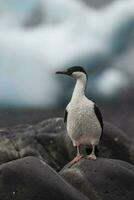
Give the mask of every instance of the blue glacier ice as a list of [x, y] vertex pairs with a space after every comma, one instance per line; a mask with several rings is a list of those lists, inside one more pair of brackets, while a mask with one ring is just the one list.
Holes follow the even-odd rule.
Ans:
[[[64, 103], [65, 98], [63, 92], [64, 79], [59, 81], [55, 74], [55, 70], [74, 65], [81, 65], [85, 67], [89, 73], [89, 90], [93, 90], [93, 93], [98, 93], [106, 98], [118, 92], [132, 81], [134, 76], [134, 70], [133, 66], [127, 66], [118, 60], [125, 51], [128, 41], [132, 43], [134, 40], [129, 41], [129, 36], [132, 32], [134, 27], [134, 0], [119, 0], [99, 9], [96, 9], [88, 6], [81, 1], [77, 0], [27, 0], [26, 2], [21, 0], [0, 0], [0, 86], [0, 104], [19, 106], [48, 106], [55, 105], [61, 98]], [[67, 81], [66, 89], [66, 93], [70, 93], [71, 87]], [[114, 65], [116, 59], [118, 64]], [[132, 63], [134, 63], [133, 56], [132, 57]], [[132, 53], [134, 51], [132, 45]]]

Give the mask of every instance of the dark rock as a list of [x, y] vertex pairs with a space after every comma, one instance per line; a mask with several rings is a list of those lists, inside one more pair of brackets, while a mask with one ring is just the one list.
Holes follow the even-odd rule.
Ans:
[[126, 161], [131, 163], [134, 164], [134, 145], [133, 140], [131, 141], [123, 131], [109, 123], [105, 122], [104, 123], [104, 131], [102, 140], [100, 143], [100, 157], [104, 157], [118, 159]]
[[134, 166], [126, 162], [118, 160], [106, 159], [102, 158], [98, 158], [96, 161], [85, 159], [80, 160], [79, 162], [71, 167], [68, 164], [60, 173], [60, 175], [67, 181], [71, 184], [90, 198], [94, 200], [126, 200], [126, 199], [133, 200], [134, 198]]
[[68, 143], [71, 145], [71, 142], [66, 133], [65, 126], [62, 119], [60, 118], [54, 118], [56, 119], [51, 119], [45, 120], [35, 125], [22, 124], [9, 129], [5, 129], [1, 130], [0, 135], [0, 164], [13, 160], [24, 157], [29, 156], [34, 156], [42, 159], [55, 169], [60, 170], [70, 159], [70, 158], [68, 154], [68, 146], [67, 148]]
[[0, 199], [3, 200], [56, 200], [54, 199], [61, 200], [88, 200], [88, 198], [86, 197], [70, 185], [65, 181], [53, 170], [44, 162], [36, 158], [32, 157], [26, 157], [28, 158], [19, 159], [16, 161], [12, 161], [6, 164], [1, 165], [0, 168]]
[[33, 156], [44, 159], [46, 162], [54, 168], [58, 170], [59, 168], [59, 167], [56, 163], [51, 157], [45, 149], [36, 139], [36, 130], [30, 125], [20, 125], [6, 131], [5, 130], [1, 131], [0, 136], [0, 164], [13, 160], [17, 160], [16, 159], [28, 156]]
[[43, 146], [45, 147], [47, 151], [53, 158], [60, 167], [62, 167], [70, 161], [74, 155], [75, 154], [75, 150], [70, 139], [67, 134], [65, 125], [62, 118], [56, 118], [52, 119], [46, 120], [36, 125], [36, 128], [38, 133], [36, 136], [37, 141]]
[[[63, 123], [63, 119], [59, 118], [58, 119], [54, 119], [46, 120], [38, 124], [36, 127], [39, 133], [36, 138], [42, 145], [46, 147], [47, 151], [54, 159], [57, 164], [61, 167], [65, 165], [68, 162], [74, 157], [76, 153], [76, 149], [74, 148], [70, 139], [67, 134], [65, 124]], [[131, 141], [123, 131], [112, 125], [110, 123], [104, 122], [104, 131], [102, 139], [100, 143], [99, 149], [100, 151], [99, 155], [100, 157], [104, 157], [118, 159], [126, 161], [132, 163], [134, 163], [134, 145], [133, 141]]]
[[[4, 129], [0, 131], [0, 164], [13, 160], [24, 157], [29, 156], [34, 156], [42, 159], [56, 170], [58, 171], [74, 157], [76, 153], [76, 149], [74, 148], [70, 139], [67, 134], [65, 125], [62, 118], [54, 118], [52, 119], [45, 120], [35, 125], [22, 124], [8, 129]], [[103, 136], [102, 141], [99, 148], [100, 152], [99, 156], [101, 157], [114, 158], [124, 160], [129, 162], [134, 163], [134, 145], [129, 139], [123, 132], [112, 125], [108, 123], [104, 123], [104, 132]], [[85, 151], [85, 147], [80, 150]]]

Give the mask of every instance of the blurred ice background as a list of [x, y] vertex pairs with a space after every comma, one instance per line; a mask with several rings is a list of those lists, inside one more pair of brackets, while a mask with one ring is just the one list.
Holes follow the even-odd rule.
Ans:
[[[29, 0], [25, 1], [19, 0], [0, 0], [0, 112], [0, 126], [11, 125], [20, 122], [31, 122], [38, 120], [42, 117], [51, 115], [57, 115], [56, 108], [61, 109], [66, 105], [69, 100], [72, 89], [72, 80], [54, 75], [56, 70], [75, 65], [81, 65], [85, 67], [89, 74], [88, 95], [100, 105], [104, 113], [104, 117], [109, 119], [114, 123], [128, 131], [130, 124], [130, 120], [133, 124], [134, 113], [129, 113], [134, 106], [133, 98], [134, 68], [134, 1], [132, 0], [52, 0]], [[129, 125], [123, 127], [125, 119]], [[114, 116], [113, 109], [116, 111]]]

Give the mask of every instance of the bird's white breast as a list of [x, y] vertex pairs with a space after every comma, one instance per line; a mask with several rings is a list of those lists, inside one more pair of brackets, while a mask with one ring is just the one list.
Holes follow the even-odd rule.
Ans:
[[67, 107], [68, 114], [67, 121], [67, 130], [69, 135], [72, 140], [74, 145], [76, 144], [76, 141], [80, 143], [81, 144], [93, 144], [97, 145], [99, 142], [99, 141], [101, 134], [101, 127], [99, 122], [94, 112], [94, 103], [88, 99], [84, 96], [77, 102], [74, 101], [69, 103]]

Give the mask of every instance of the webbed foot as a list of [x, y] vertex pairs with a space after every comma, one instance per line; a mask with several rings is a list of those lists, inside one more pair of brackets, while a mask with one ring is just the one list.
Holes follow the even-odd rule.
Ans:
[[93, 160], [94, 160], [98, 159], [97, 158], [95, 154], [93, 153], [92, 153], [86, 157]]

